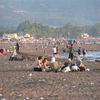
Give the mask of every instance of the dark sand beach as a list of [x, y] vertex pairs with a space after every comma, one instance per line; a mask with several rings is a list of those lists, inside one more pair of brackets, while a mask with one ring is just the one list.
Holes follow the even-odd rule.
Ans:
[[[35, 72], [34, 73], [32, 63], [33, 65], [33, 61], [26, 61], [28, 60], [20, 61], [10, 61], [8, 60], [10, 55], [8, 52], [7, 54], [3, 55], [0, 56], [0, 100], [100, 100], [100, 62], [90, 62], [84, 61], [84, 64], [88, 67], [86, 68], [90, 68], [90, 71], [82, 72], [70, 72], [66, 73], [58, 72], [57, 73], [51, 72]], [[24, 47], [22, 47], [26, 49], [21, 49], [21, 53], [22, 52], [29, 54], [38, 55], [42, 55], [42, 52], [38, 51], [36, 52], [32, 44], [28, 44], [28, 45], [24, 45]], [[100, 50], [100, 45], [83, 45], [88, 51], [91, 50]], [[4, 47], [8, 48], [8, 45], [6, 44], [0, 44], [0, 47]]]

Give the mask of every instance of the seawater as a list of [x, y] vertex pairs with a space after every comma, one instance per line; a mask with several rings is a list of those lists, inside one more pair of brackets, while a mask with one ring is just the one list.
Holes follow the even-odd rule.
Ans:
[[[86, 56], [84, 57], [82, 55], [79, 57], [83, 58], [85, 59], [83, 60], [90, 61], [100, 60], [100, 51], [88, 51], [87, 53], [86, 51]], [[61, 54], [57, 56], [59, 57], [57, 58], [63, 59], [67, 59], [68, 58], [68, 54], [65, 55]], [[54, 55], [49, 55], [51, 57]]]
[[88, 51], [86, 54], [86, 59], [87, 61], [91, 61], [100, 60], [100, 51]]

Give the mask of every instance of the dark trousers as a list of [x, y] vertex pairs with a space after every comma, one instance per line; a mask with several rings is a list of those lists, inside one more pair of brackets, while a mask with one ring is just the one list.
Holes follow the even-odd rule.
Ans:
[[34, 71], [37, 71], [42, 72], [42, 68], [34, 68]]
[[73, 53], [69, 53], [69, 57], [67, 58], [70, 58], [72, 60], [74, 56]]

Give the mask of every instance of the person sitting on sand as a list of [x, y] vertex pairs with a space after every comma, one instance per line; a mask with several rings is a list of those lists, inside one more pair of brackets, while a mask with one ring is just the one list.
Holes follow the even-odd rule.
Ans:
[[43, 56], [39, 56], [38, 59], [39, 60], [37, 60], [33, 63], [34, 69], [34, 71], [41, 71], [42, 73], [42, 67], [43, 63], [42, 63], [44, 59]]
[[1, 48], [0, 51], [0, 55], [3, 55], [6, 51], [6, 49], [5, 48]]
[[80, 70], [78, 66], [74, 63], [75, 64], [72, 64], [71, 68], [70, 66], [71, 70], [72, 71], [79, 71]]
[[43, 62], [42, 69], [43, 72], [47, 72], [51, 70], [50, 66], [46, 64], [48, 64], [47, 58], [44, 58]]
[[71, 70], [69, 64], [69, 62], [65, 62], [63, 67], [61, 69], [62, 72], [70, 72]]
[[68, 62], [68, 65], [71, 66], [72, 66], [73, 62], [69, 57], [69, 60], [68, 58], [66, 62]]
[[13, 52], [9, 59], [9, 61], [17, 60], [17, 54], [18, 56], [15, 45], [13, 51]]
[[59, 68], [59, 64], [58, 63], [55, 59], [55, 57], [52, 57], [51, 59], [51, 63], [50, 64], [51, 68], [54, 72], [58, 72]]
[[79, 47], [77, 51], [78, 55], [81, 55], [81, 47]]
[[85, 71], [86, 69], [86, 68], [81, 59], [79, 58], [81, 57], [77, 57], [76, 65], [79, 67], [80, 71]]

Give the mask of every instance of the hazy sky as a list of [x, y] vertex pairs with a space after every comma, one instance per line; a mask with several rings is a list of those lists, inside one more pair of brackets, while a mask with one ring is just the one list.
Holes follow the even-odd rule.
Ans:
[[100, 0], [0, 0], [0, 25], [16, 26], [20, 23], [26, 20], [29, 20], [33, 22], [37, 22], [45, 24], [59, 26], [63, 25], [67, 23], [72, 23], [78, 25], [89, 25], [93, 24], [98, 23], [100, 22]]

